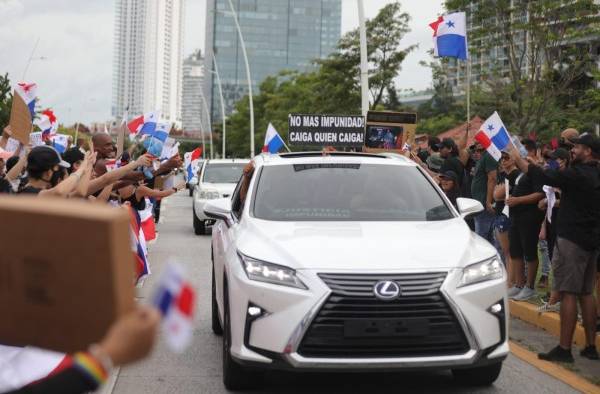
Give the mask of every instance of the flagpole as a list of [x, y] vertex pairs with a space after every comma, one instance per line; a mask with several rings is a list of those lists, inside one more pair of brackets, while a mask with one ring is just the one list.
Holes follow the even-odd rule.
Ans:
[[471, 74], [471, 61], [469, 56], [466, 61], [466, 101], [467, 123], [467, 133], [469, 132], [471, 116], [470, 115], [470, 96]]
[[25, 82], [25, 77], [31, 62], [33, 59], [34, 55], [39, 43], [40, 39], [40, 37], [38, 37], [32, 51], [23, 73], [22, 81]]

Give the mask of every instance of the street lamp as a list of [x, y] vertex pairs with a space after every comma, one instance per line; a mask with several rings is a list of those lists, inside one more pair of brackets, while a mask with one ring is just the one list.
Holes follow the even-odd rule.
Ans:
[[249, 63], [246, 50], [245, 43], [241, 29], [239, 24], [238, 17], [233, 5], [232, 0], [228, 0], [232, 14], [238, 33], [240, 41], [242, 52], [244, 58], [246, 70], [249, 93], [250, 124], [250, 158], [253, 158], [255, 150], [254, 149], [255, 144], [254, 141], [254, 116], [253, 103], [252, 84]]
[[[201, 98], [205, 112], [206, 113], [209, 132], [210, 140], [210, 158], [214, 160], [213, 149], [212, 124], [210, 114], [203, 92], [201, 92]], [[204, 145], [204, 132], [202, 132], [202, 139]], [[203, 149], [204, 151], [204, 146]]]
[[222, 139], [223, 137], [222, 146], [222, 158], [226, 158], [226, 123], [225, 112], [224, 99], [221, 80], [219, 74], [217, 61], [213, 49], [213, 61], [215, 70], [210, 72], [215, 74], [217, 78], [217, 82], [219, 90], [220, 98], [221, 109], [222, 119]]
[[366, 116], [369, 108], [369, 100], [368, 93], [369, 95], [368, 74], [367, 49], [366, 30], [363, 0], [357, 0], [359, 20], [360, 42], [360, 53], [361, 87], [361, 107], [363, 116]]

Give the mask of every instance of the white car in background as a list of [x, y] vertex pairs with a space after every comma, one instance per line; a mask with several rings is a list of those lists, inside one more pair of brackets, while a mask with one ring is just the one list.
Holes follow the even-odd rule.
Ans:
[[217, 334], [223, 334], [223, 378], [225, 386], [231, 390], [249, 388], [260, 384], [263, 371], [270, 368], [303, 371], [386, 371], [420, 369], [450, 369], [459, 382], [475, 385], [488, 385], [495, 381], [509, 352], [508, 339], [506, 273], [494, 247], [470, 230], [464, 219], [484, 209], [476, 200], [458, 199], [458, 212], [430, 177], [411, 160], [380, 155], [332, 153], [325, 156], [321, 152], [257, 156], [245, 201], [239, 196], [242, 180], [231, 197], [211, 201], [204, 206], [207, 216], [217, 219], [212, 236], [212, 329]]
[[218, 159], [204, 161], [198, 171], [197, 178], [193, 192], [193, 225], [195, 234], [198, 235], [206, 234], [206, 227], [215, 221], [204, 214], [204, 207], [206, 203], [211, 200], [230, 197], [242, 174], [243, 168], [248, 164], [249, 160], [245, 159]]

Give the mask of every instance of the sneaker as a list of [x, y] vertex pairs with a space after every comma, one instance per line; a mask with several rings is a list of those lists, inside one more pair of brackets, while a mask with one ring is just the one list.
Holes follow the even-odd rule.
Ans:
[[536, 294], [535, 290], [527, 286], [524, 286], [520, 293], [513, 297], [514, 300], [519, 301], [524, 301], [529, 299], [535, 296]]
[[537, 308], [537, 312], [539, 313], [552, 312], [560, 312], [560, 302], [557, 302], [553, 304], [550, 304], [549, 302], [545, 302]]
[[572, 354], [570, 349], [564, 349], [559, 346], [557, 346], [550, 351], [546, 353], [539, 353], [538, 358], [542, 360], [560, 362], [569, 363], [573, 363], [574, 361]]
[[544, 275], [542, 276], [541, 276], [539, 281], [538, 284], [538, 288], [544, 289], [547, 288], [548, 284], [548, 277]]
[[600, 359], [599, 355], [595, 346], [590, 345], [583, 349], [580, 353], [581, 356], [591, 360], [598, 360]]
[[510, 288], [509, 288], [507, 292], [509, 298], [513, 299], [512, 298], [520, 293], [522, 289], [521, 287], [514, 286]]

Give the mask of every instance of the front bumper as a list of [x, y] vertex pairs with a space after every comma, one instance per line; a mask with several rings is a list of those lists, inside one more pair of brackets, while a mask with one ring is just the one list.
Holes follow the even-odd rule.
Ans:
[[[506, 287], [504, 280], [489, 281], [457, 289], [456, 285], [460, 278], [462, 270], [450, 270], [440, 288], [440, 292], [454, 313], [469, 346], [461, 353], [431, 356], [391, 357], [308, 357], [302, 354], [301, 343], [315, 317], [333, 292], [314, 271], [302, 270], [296, 273], [310, 290], [303, 290], [249, 280], [240, 265], [233, 265], [228, 275], [232, 338], [231, 352], [233, 357], [242, 364], [265, 368], [304, 370], [330, 370], [334, 371], [363, 370], [431, 369], [464, 368], [489, 364], [503, 360], [508, 354], [508, 333]], [[248, 306], [256, 306], [262, 309], [262, 315], [253, 317], [248, 314]], [[490, 312], [490, 307], [499, 303], [502, 307], [502, 313], [497, 314]]]

